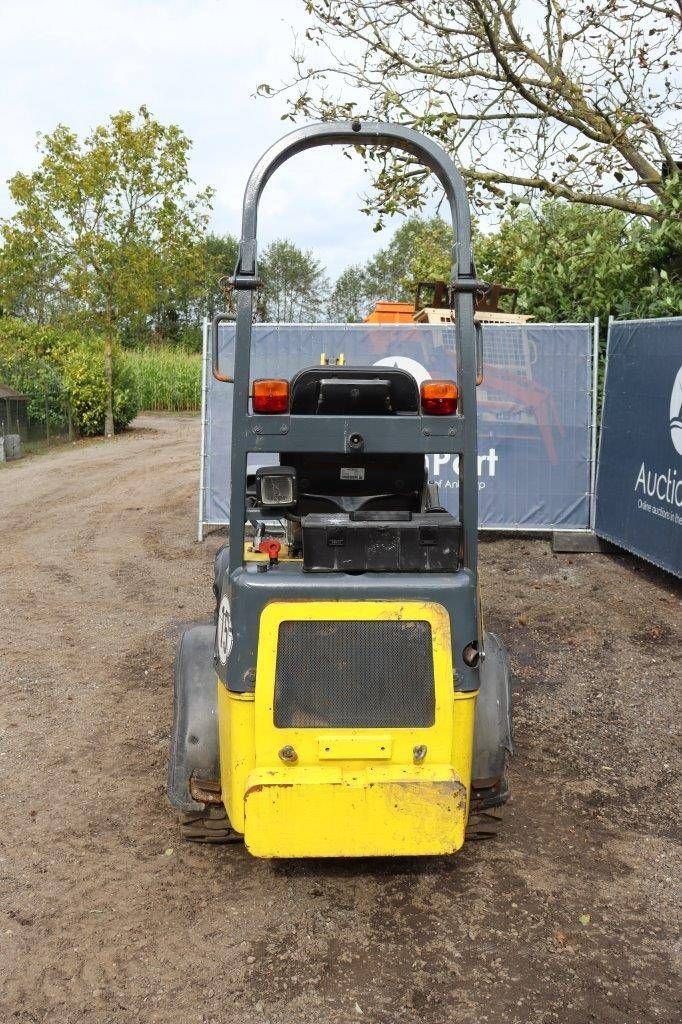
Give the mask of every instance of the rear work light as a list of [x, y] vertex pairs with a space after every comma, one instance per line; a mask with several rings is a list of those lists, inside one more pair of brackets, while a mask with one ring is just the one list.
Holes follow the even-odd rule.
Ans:
[[429, 380], [423, 382], [420, 389], [422, 413], [428, 415], [452, 415], [456, 413], [459, 394], [457, 384], [452, 381], [444, 381]]
[[268, 467], [259, 467], [256, 472], [256, 498], [258, 505], [269, 507], [281, 506], [288, 507], [295, 506], [297, 501], [297, 486], [296, 471], [293, 467], [281, 466], [272, 466]]
[[253, 382], [252, 405], [254, 413], [270, 414], [287, 413], [289, 405], [289, 384], [287, 380], [273, 379], [260, 379]]

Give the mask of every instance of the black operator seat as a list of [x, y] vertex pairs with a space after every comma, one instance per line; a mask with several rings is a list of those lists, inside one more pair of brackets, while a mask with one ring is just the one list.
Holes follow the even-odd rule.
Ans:
[[[419, 453], [373, 454], [362, 451], [352, 454], [324, 452], [324, 442], [321, 438], [319, 453], [288, 453], [283, 457], [297, 472], [300, 514], [341, 510], [348, 512], [363, 509], [418, 512], [423, 508], [427, 482], [424, 455]], [[300, 371], [291, 382], [290, 411], [292, 415], [387, 416], [416, 416], [419, 412], [419, 388], [412, 375], [396, 367], [319, 366]]]

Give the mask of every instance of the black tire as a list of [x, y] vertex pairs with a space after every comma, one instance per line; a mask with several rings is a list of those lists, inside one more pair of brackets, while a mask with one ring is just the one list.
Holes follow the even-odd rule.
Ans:
[[502, 829], [504, 814], [504, 806], [508, 800], [509, 792], [507, 778], [505, 773], [494, 785], [481, 788], [472, 787], [469, 815], [466, 832], [466, 839], [488, 839], [495, 838]]
[[504, 806], [498, 806], [479, 809], [472, 808], [469, 817], [466, 830], [466, 840], [478, 840], [495, 838], [500, 831], [503, 823], [504, 811]]
[[179, 816], [180, 831], [183, 838], [189, 842], [216, 844], [238, 843], [243, 837], [231, 828], [224, 806], [216, 804], [207, 804], [202, 811], [182, 813]]

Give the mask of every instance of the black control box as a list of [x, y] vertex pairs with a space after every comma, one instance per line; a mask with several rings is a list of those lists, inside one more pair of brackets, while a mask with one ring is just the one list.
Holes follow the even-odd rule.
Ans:
[[447, 512], [418, 513], [377, 511], [352, 513], [310, 514], [302, 517], [303, 565], [304, 571], [357, 573], [368, 572], [432, 572], [455, 571], [460, 567], [461, 524]]

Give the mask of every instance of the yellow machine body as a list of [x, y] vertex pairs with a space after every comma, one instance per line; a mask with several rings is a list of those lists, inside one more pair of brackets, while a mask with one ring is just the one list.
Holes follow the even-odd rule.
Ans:
[[[445, 608], [433, 602], [363, 601], [275, 602], [269, 604], [261, 614], [254, 694], [234, 693], [218, 682], [219, 745], [222, 798], [233, 829], [243, 833], [248, 850], [257, 857], [322, 857], [447, 854], [457, 851], [463, 844], [468, 814], [476, 694], [454, 690], [450, 620]], [[275, 684], [280, 623], [312, 620], [426, 620], [431, 628], [435, 693], [435, 719], [430, 727], [353, 729], [309, 727], [280, 728], [275, 725]]]

